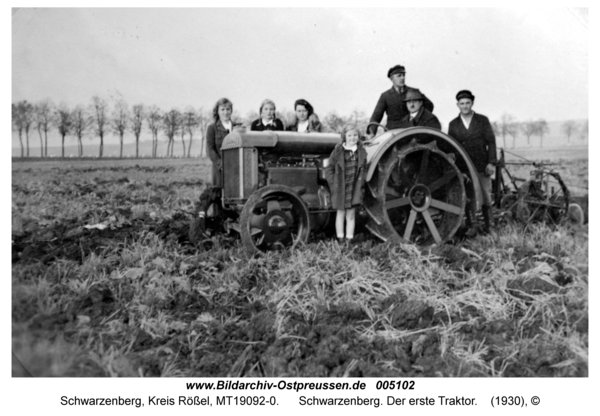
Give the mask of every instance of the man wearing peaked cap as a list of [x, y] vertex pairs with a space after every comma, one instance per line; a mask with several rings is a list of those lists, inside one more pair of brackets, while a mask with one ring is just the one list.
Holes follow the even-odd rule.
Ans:
[[400, 73], [404, 73], [405, 75], [405, 69], [404, 67], [400, 65], [396, 65], [388, 70], [387, 77], [390, 78], [393, 74]]
[[462, 90], [458, 92], [456, 96], [457, 102], [461, 100], [459, 99], [466, 98], [467, 98], [471, 100], [472, 101], [474, 101], [475, 98], [473, 94], [468, 90]]
[[403, 101], [405, 102], [409, 113], [402, 119], [400, 127], [404, 128], [420, 126], [429, 127], [441, 130], [441, 124], [435, 115], [423, 106], [423, 96], [419, 90], [410, 90], [406, 95], [406, 97]]
[[[475, 113], [472, 109], [475, 97], [469, 90], [461, 90], [456, 94], [457, 105], [460, 111], [458, 116], [449, 123], [448, 134], [455, 139], [462, 145], [472, 161], [477, 171], [483, 194], [483, 202], [482, 209], [484, 220], [484, 232], [489, 233], [491, 224], [492, 210], [492, 200], [491, 196], [492, 186], [492, 177], [497, 161], [495, 136], [491, 124], [486, 116]], [[467, 225], [472, 226], [473, 213], [467, 209]]]
[[[400, 128], [403, 118], [408, 114], [408, 110], [404, 101], [408, 92], [415, 89], [405, 85], [405, 81], [406, 73], [405, 68], [401, 65], [396, 65], [388, 70], [387, 74], [392, 84], [392, 88], [382, 93], [378, 101], [369, 122], [380, 123], [383, 118], [384, 114], [387, 114], [387, 121], [386, 128], [391, 129]], [[434, 107], [433, 103], [423, 94], [423, 106], [431, 112]], [[376, 131], [376, 126], [371, 126], [368, 133], [371, 137]]]

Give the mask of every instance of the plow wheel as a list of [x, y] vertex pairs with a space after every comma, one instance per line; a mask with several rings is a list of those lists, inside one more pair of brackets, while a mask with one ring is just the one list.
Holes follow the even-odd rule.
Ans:
[[226, 231], [223, 226], [226, 219], [236, 217], [235, 212], [223, 209], [221, 201], [221, 187], [209, 187], [201, 195], [195, 210], [195, 216], [190, 226], [189, 234], [189, 238], [192, 243], [196, 243], [202, 240], [210, 237], [218, 233]]
[[567, 219], [569, 210], [569, 192], [560, 175], [554, 172], [542, 171], [535, 177], [525, 182], [519, 187], [517, 194], [504, 201], [503, 208], [509, 210], [515, 219], [522, 223], [527, 224], [534, 222], [545, 222], [551, 224], [557, 224]]
[[283, 248], [289, 246], [294, 246], [298, 243], [307, 241], [310, 230], [310, 220], [308, 207], [302, 198], [289, 187], [282, 185], [269, 185], [260, 189], [251, 195], [242, 210], [240, 219], [241, 239], [244, 247], [248, 253]]
[[378, 169], [369, 183], [371, 197], [367, 201], [365, 206], [372, 219], [367, 227], [376, 235], [385, 240], [398, 236], [403, 239], [420, 245], [441, 244], [452, 238], [462, 223], [466, 204], [466, 194], [462, 175], [456, 166], [452, 157], [439, 150], [435, 142], [420, 145], [414, 141], [407, 145], [391, 152], [379, 162]]

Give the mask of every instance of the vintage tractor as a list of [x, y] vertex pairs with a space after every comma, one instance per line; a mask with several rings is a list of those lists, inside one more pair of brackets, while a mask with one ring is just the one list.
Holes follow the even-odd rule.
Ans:
[[[199, 236], [209, 236], [215, 232], [235, 232], [239, 235], [246, 250], [251, 253], [306, 242], [312, 230], [323, 230], [335, 221], [335, 211], [331, 209], [331, 197], [324, 171], [331, 153], [336, 144], [341, 142], [340, 136], [334, 133], [260, 132], [246, 132], [234, 131], [227, 136], [222, 144], [223, 186], [208, 188], [201, 196], [190, 238], [196, 242]], [[452, 239], [462, 223], [467, 207], [476, 211], [481, 205], [481, 192], [478, 178], [472, 162], [463, 149], [454, 139], [438, 130], [422, 127], [386, 131], [365, 143], [368, 167], [363, 209], [360, 213], [368, 230], [382, 241], [397, 239], [422, 245], [440, 244]]]

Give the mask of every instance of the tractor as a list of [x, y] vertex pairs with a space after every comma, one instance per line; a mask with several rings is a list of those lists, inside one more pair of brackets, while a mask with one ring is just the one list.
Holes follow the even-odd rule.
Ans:
[[[341, 140], [340, 135], [333, 133], [306, 133], [275, 131], [233, 131], [224, 140], [222, 146], [222, 187], [209, 187], [201, 194], [190, 233], [190, 239], [195, 242], [202, 236], [208, 237], [217, 232], [235, 233], [239, 235], [246, 251], [252, 253], [292, 246], [307, 241], [312, 231], [327, 229], [335, 220], [335, 211], [331, 207], [331, 194], [324, 174], [332, 150]], [[367, 170], [364, 203], [359, 214], [367, 230], [382, 241], [394, 239], [419, 245], [442, 244], [452, 239], [463, 222], [467, 208], [477, 212], [481, 205], [482, 197], [477, 171], [465, 151], [453, 138], [438, 130], [424, 126], [386, 131], [363, 143], [367, 152]]]

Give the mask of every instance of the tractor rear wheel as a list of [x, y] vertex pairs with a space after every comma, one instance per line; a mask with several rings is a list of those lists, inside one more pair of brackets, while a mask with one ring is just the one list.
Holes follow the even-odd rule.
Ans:
[[421, 245], [441, 244], [451, 239], [463, 222], [467, 197], [462, 174], [454, 163], [454, 157], [439, 150], [435, 141], [423, 145], [414, 141], [399, 149], [393, 149], [380, 161], [376, 172], [369, 184], [371, 196], [366, 203], [366, 208], [372, 219], [367, 227], [376, 235], [385, 240], [396, 237]]

